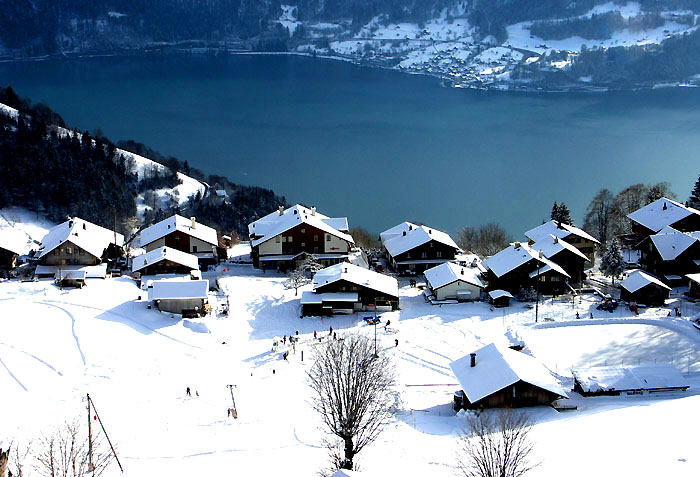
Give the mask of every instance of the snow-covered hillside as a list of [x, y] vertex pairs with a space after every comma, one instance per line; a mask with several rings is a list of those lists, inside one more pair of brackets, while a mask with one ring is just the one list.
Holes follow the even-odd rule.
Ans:
[[[310, 393], [305, 377], [315, 344], [314, 330], [327, 338], [330, 325], [341, 336], [355, 331], [373, 337], [374, 328], [364, 324], [363, 313], [329, 318], [299, 317], [299, 299], [282, 285], [286, 277], [262, 273], [247, 265], [222, 264], [217, 271], [223, 294], [211, 297], [216, 307], [229, 299], [231, 314], [189, 320], [148, 309], [143, 292], [128, 278], [89, 280], [86, 288], [62, 291], [48, 281], [0, 283], [0, 384], [2, 395], [0, 440], [20, 445], [66, 419], [84, 416], [84, 395], [90, 393], [117, 449], [127, 475], [218, 475], [222, 474], [311, 476], [328, 463], [319, 418], [308, 405]], [[593, 468], [605, 474], [695, 476], [700, 469], [694, 436], [696, 410], [700, 403], [700, 334], [685, 318], [666, 318], [667, 309], [645, 309], [638, 318], [620, 307], [612, 314], [595, 310], [596, 299], [584, 296], [581, 301], [548, 301], [539, 307], [541, 325], [534, 326], [534, 311], [522, 304], [495, 310], [483, 303], [431, 306], [425, 302], [419, 290], [402, 284], [400, 311], [384, 314], [398, 333], [377, 329], [379, 352], [389, 354], [396, 364], [399, 378], [395, 390], [400, 404], [394, 420], [376, 442], [357, 456], [364, 475], [454, 475], [456, 435], [464, 428], [464, 416], [451, 410], [452, 396], [459, 389], [448, 363], [490, 342], [506, 344], [523, 339], [527, 351], [544, 362], [567, 390], [571, 388], [570, 364], [617, 364], [620, 360], [647, 363], [674, 360], [692, 388], [686, 392], [637, 396], [585, 398], [569, 393], [578, 410], [561, 413], [545, 406], [526, 410], [537, 424], [532, 432], [536, 459], [543, 462], [529, 476], [588, 476]], [[286, 362], [281, 356], [287, 345], [271, 352], [273, 339], [299, 331], [299, 345]], [[226, 417], [232, 400], [227, 385], [232, 383], [239, 419]], [[684, 315], [698, 315], [700, 306], [683, 304]], [[596, 319], [575, 319], [576, 312], [585, 317], [592, 311]], [[122, 475], [114, 464], [106, 475]], [[192, 397], [185, 396], [186, 386], [192, 389]]]

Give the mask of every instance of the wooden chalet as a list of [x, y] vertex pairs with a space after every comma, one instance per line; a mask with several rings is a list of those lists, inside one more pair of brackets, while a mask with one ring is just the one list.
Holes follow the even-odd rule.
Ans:
[[400, 274], [420, 274], [433, 267], [454, 260], [460, 249], [454, 241], [447, 233], [422, 225], [404, 222], [381, 233], [380, 238], [391, 268]]
[[[16, 267], [17, 259], [21, 254], [22, 250], [14, 244], [4, 244], [0, 243], [0, 270], [10, 270]], [[1, 236], [0, 241], [1, 243]]]
[[690, 274], [686, 275], [688, 280], [689, 288], [688, 296], [695, 298], [700, 299], [700, 273], [696, 273], [694, 274]]
[[481, 348], [451, 363], [450, 366], [463, 390], [455, 395], [454, 410], [501, 407], [521, 407], [543, 405], [551, 405], [555, 400], [567, 396], [565, 391], [546, 368], [534, 358], [521, 352], [498, 346], [492, 343]]
[[548, 237], [545, 237], [530, 246], [535, 250], [542, 251], [544, 257], [559, 265], [570, 277], [570, 283], [582, 283], [584, 276], [584, 270], [590, 262], [589, 258], [582, 251], [571, 244], [560, 238], [550, 234]]
[[133, 258], [132, 263], [132, 272], [137, 272], [142, 276], [164, 274], [190, 274], [191, 271], [199, 269], [198, 257], [172, 248], [164, 246]]
[[648, 236], [658, 233], [666, 227], [671, 227], [676, 230], [683, 232], [697, 231], [700, 230], [700, 211], [667, 198], [663, 197], [627, 215], [627, 217], [632, 220], [632, 228], [634, 233], [638, 236], [640, 240]]
[[659, 233], [648, 236], [639, 243], [637, 247], [641, 253], [639, 264], [642, 270], [661, 278], [668, 284], [681, 285], [685, 275], [693, 273], [700, 272], [700, 232], [693, 232], [687, 233], [681, 232], [667, 225]]
[[73, 218], [51, 229], [43, 238], [37, 256], [41, 265], [56, 267], [71, 265], [85, 266], [98, 265], [109, 258], [121, 255], [121, 249], [124, 243], [124, 237], [120, 234], [79, 218]]
[[452, 262], [448, 262], [426, 270], [424, 274], [428, 288], [433, 297], [438, 301], [450, 300], [465, 301], [479, 300], [482, 291], [486, 288], [484, 284], [481, 280], [481, 271], [479, 267], [465, 267]]
[[[524, 233], [531, 245], [536, 242], [549, 241], [551, 236], [558, 238], [571, 245], [583, 254], [589, 260], [584, 265], [588, 267], [594, 265], [596, 248], [600, 243], [596, 238], [577, 227], [552, 220]], [[575, 278], [573, 274], [571, 278]]]
[[198, 258], [200, 266], [216, 264], [218, 260], [217, 248], [218, 239], [216, 230], [203, 224], [197, 222], [195, 216], [188, 219], [178, 215], [174, 215], [155, 224], [141, 231], [140, 236], [140, 246], [148, 252], [165, 247], [193, 255]]
[[642, 270], [635, 270], [626, 278], [620, 283], [621, 291], [621, 299], [629, 303], [635, 302], [649, 306], [655, 305], [662, 306], [669, 295], [671, 288], [656, 277]]
[[301, 298], [302, 314], [306, 316], [317, 316], [333, 314], [352, 313], [362, 311], [389, 311], [399, 309], [399, 298], [398, 283], [395, 278], [385, 275], [345, 262], [328, 267], [315, 273], [313, 280], [313, 291], [304, 291]]
[[330, 266], [344, 261], [348, 258], [355, 242], [348, 232], [348, 218], [331, 218], [317, 212], [315, 207], [308, 208], [298, 204], [286, 209], [280, 208], [276, 211], [248, 225], [251, 244], [251, 256], [254, 267], [284, 271], [294, 269], [310, 255], [323, 266]]
[[485, 260], [483, 264], [487, 271], [488, 290], [502, 289], [516, 295], [522, 289], [534, 288], [542, 294], [560, 295], [566, 292], [569, 288], [567, 281], [571, 276], [560, 266], [549, 259], [526, 243], [516, 242], [500, 252]]

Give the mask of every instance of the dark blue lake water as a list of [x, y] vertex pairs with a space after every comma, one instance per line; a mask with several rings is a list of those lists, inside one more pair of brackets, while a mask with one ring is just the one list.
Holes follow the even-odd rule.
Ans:
[[101, 128], [111, 140], [133, 139], [208, 172], [225, 175], [237, 183], [267, 186], [289, 200], [315, 206], [326, 215], [348, 215], [351, 227], [361, 225], [376, 233], [405, 220], [420, 221], [452, 233], [463, 226], [498, 221], [515, 237], [548, 218], [552, 203], [566, 201], [579, 225], [591, 197], [603, 186], [615, 192], [632, 183], [667, 181], [683, 201], [700, 171], [700, 90], [688, 88], [605, 94], [521, 94], [460, 90], [441, 87], [438, 80], [329, 60], [284, 56], [237, 56], [222, 58], [205, 57], [105, 58], [0, 64], [0, 85], [12, 85], [21, 95], [47, 103], [71, 125], [82, 130]]

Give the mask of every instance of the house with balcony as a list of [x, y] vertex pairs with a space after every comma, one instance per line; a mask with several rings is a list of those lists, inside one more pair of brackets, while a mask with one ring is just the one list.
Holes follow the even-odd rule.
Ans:
[[140, 232], [140, 246], [149, 252], [165, 247], [193, 255], [198, 258], [199, 266], [217, 264], [217, 253], [218, 237], [215, 229], [197, 222], [195, 217], [187, 218], [178, 215], [174, 215], [148, 227]]
[[414, 275], [423, 273], [428, 269], [447, 262], [454, 260], [460, 249], [451, 237], [446, 233], [424, 225], [418, 225], [408, 222], [404, 222], [381, 233], [380, 238], [384, 250], [387, 256], [390, 267], [399, 274], [405, 274]]
[[594, 237], [585, 231], [577, 227], [552, 220], [551, 220], [524, 233], [530, 244], [545, 240], [550, 240], [550, 235], [560, 239], [576, 248], [580, 252], [585, 255], [588, 260], [585, 265], [588, 267], [594, 265], [596, 249], [601, 243]]

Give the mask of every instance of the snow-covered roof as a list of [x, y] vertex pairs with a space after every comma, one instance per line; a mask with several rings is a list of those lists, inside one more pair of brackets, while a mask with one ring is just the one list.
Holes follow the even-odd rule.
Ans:
[[316, 293], [312, 291], [303, 291], [300, 301], [301, 304], [321, 304], [324, 302], [351, 302], [353, 303], [358, 301], [358, 293], [356, 292], [321, 293]]
[[665, 226], [656, 234], [650, 236], [650, 239], [659, 253], [662, 259], [666, 261], [675, 259], [692, 245], [700, 240], [691, 234], [687, 234], [679, 231], [669, 226]]
[[504, 290], [493, 290], [488, 293], [491, 298], [495, 300], [504, 297], [513, 298], [512, 294]]
[[663, 197], [627, 215], [628, 218], [653, 231], [658, 232], [666, 226], [671, 225], [693, 214], [700, 216], [700, 211], [686, 206], [680, 203], [664, 197]]
[[571, 277], [561, 267], [545, 257], [540, 258], [538, 251], [534, 249], [526, 243], [517, 242], [512, 244], [507, 248], [490, 257], [482, 263], [488, 269], [490, 269], [498, 278], [534, 259], [541, 263], [540, 273], [545, 273], [544, 267], [548, 267], [547, 271], [551, 269], [567, 277]]
[[690, 279], [692, 281], [696, 283], [700, 284], [700, 273], [697, 273], [693, 274], [687, 274], [686, 277]]
[[390, 296], [399, 297], [398, 282], [395, 278], [345, 262], [331, 266], [316, 272], [313, 278], [313, 289], [315, 290], [328, 284], [343, 280], [384, 293]]
[[551, 259], [563, 250], [567, 250], [585, 260], [586, 261], [591, 261], [579, 249], [550, 233], [547, 237], [544, 237], [533, 244], [532, 248], [539, 251], [541, 250], [546, 258]]
[[615, 366], [580, 368], [572, 370], [573, 376], [580, 384], [584, 392], [594, 392], [614, 391], [689, 387], [689, 385], [678, 370], [673, 364], [659, 364], [655, 365], [623, 366]]
[[597, 239], [583, 230], [572, 225], [564, 224], [552, 220], [525, 232], [525, 236], [534, 242], [537, 242], [543, 239], [548, 239], [550, 235], [560, 238], [565, 238], [571, 235], [575, 235], [582, 238], [589, 240], [595, 243], [600, 243]]
[[480, 288], [485, 288], [479, 277], [480, 273], [479, 269], [475, 267], [464, 267], [451, 262], [448, 262], [429, 269], [423, 272], [430, 287], [434, 290], [442, 287], [459, 280], [476, 286]]
[[354, 244], [354, 239], [342, 230], [348, 231], [348, 225], [347, 218], [330, 218], [317, 212], [314, 208], [308, 208], [297, 204], [287, 209], [280, 215], [278, 210], [248, 225], [250, 236], [260, 237], [252, 241], [251, 245], [254, 247], [275, 237], [289, 230], [298, 225], [303, 223], [353, 244]]
[[396, 256], [428, 242], [432, 240], [439, 242], [458, 250], [459, 248], [452, 238], [447, 233], [422, 225], [418, 225], [407, 222], [405, 222], [381, 233], [380, 236], [382, 243], [391, 256]]
[[196, 256], [168, 247], [164, 246], [133, 258], [132, 267], [132, 271], [138, 271], [146, 267], [167, 259], [172, 262], [188, 267], [194, 270], [198, 268], [198, 259]]
[[140, 245], [143, 247], [175, 231], [181, 232], [215, 246], [218, 244], [217, 234], [216, 230], [203, 224], [196, 222], [196, 219], [189, 219], [176, 214], [141, 231], [140, 236]]
[[20, 255], [28, 253], [30, 246], [33, 242], [27, 235], [26, 233], [11, 227], [0, 228], [0, 248], [7, 250], [15, 254]]
[[94, 256], [100, 258], [109, 245], [113, 243], [121, 247], [124, 242], [124, 237], [120, 234], [79, 218], [73, 218], [50, 229], [48, 233], [43, 237], [39, 254], [39, 258], [43, 257], [56, 248], [68, 241], [79, 247]]
[[469, 354], [451, 363], [450, 366], [470, 402], [474, 403], [494, 393], [519, 381], [523, 381], [566, 398], [566, 392], [545, 367], [533, 357], [520, 352], [491, 343], [476, 351], [476, 365], [471, 368], [471, 358]]
[[180, 281], [166, 280], [156, 280], [151, 283], [152, 287], [149, 287], [149, 300], [188, 299], [206, 299], [209, 286], [208, 280], [184, 280]]
[[656, 277], [642, 270], [635, 270], [626, 278], [619, 285], [632, 293], [633, 293], [651, 283], [655, 284], [670, 291], [672, 289], [669, 287]]

